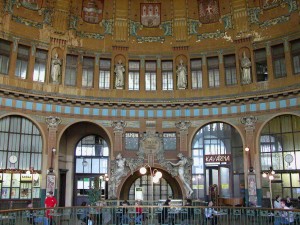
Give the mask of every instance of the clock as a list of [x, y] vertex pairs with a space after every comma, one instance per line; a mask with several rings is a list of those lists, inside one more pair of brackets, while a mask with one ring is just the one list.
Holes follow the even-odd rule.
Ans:
[[11, 155], [9, 158], [9, 162], [13, 164], [15, 164], [18, 160], [17, 156], [15, 155]]
[[290, 164], [294, 159], [293, 155], [289, 154], [287, 154], [287, 156], [286, 154], [284, 158], [286, 162]]

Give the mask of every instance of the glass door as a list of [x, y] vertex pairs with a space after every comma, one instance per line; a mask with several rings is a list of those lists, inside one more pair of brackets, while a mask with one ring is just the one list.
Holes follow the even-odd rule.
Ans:
[[219, 166], [219, 173], [220, 177], [219, 181], [220, 186], [219, 187], [219, 197], [230, 197], [231, 195], [231, 187], [230, 170], [228, 166]]

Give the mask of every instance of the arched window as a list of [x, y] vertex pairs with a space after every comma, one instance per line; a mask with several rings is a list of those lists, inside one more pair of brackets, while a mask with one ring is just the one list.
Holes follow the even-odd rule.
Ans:
[[2, 182], [0, 182], [1, 198], [4, 199], [25, 199], [40, 198], [40, 182], [41, 178], [40, 175], [42, 167], [42, 154], [43, 144], [41, 134], [36, 125], [26, 118], [19, 116], [8, 116], [0, 119], [0, 160], [1, 158], [0, 167], [0, 173]]
[[[193, 160], [192, 175], [193, 175], [192, 179], [194, 194], [194, 198], [201, 199], [205, 199], [209, 194], [209, 185], [217, 184], [220, 191], [220, 196], [223, 197], [234, 196], [232, 195], [238, 196], [243, 195], [244, 177], [243, 159], [243, 147], [241, 137], [235, 128], [225, 123], [217, 122], [208, 124], [200, 129], [195, 135], [192, 142], [192, 154]], [[209, 156], [211, 160], [206, 160]], [[219, 160], [223, 157], [224, 160]], [[217, 156], [223, 156], [218, 158]]]
[[[276, 173], [271, 186], [272, 192], [284, 197], [289, 196], [296, 199], [299, 195], [300, 184], [299, 181], [300, 157], [300, 117], [292, 115], [282, 115], [274, 118], [267, 123], [263, 128], [260, 135], [260, 150], [261, 168], [262, 172], [268, 172], [271, 166]], [[270, 189], [269, 186], [269, 180], [266, 178], [262, 178], [263, 197], [268, 198]]]
[[163, 199], [167, 199], [171, 197], [172, 199], [173, 195], [173, 192], [171, 187], [168, 183], [163, 177], [161, 178], [160, 179], [158, 183], [153, 183], [153, 188], [152, 185], [152, 180], [151, 176], [146, 174], [136, 179], [132, 185], [131, 185], [129, 193], [129, 200], [135, 200], [135, 188], [138, 187], [142, 187], [143, 193], [143, 200], [146, 201], [152, 201], [152, 192], [153, 194], [153, 200], [156, 201]]

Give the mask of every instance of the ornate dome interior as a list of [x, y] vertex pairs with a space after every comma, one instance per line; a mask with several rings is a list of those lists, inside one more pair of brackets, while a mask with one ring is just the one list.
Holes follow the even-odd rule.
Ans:
[[[250, 0], [203, 1], [169, 0], [162, 1], [148, 0], [130, 0], [126, 1], [90, 0], [77, 1], [59, 0], [52, 1], [44, 0], [29, 1], [25, 0], [1, 1], [0, 30], [2, 34], [1, 41], [1, 51], [10, 56], [8, 61], [4, 59], [0, 79], [2, 92], [18, 94], [37, 99], [50, 99], [56, 102], [109, 105], [116, 103], [125, 106], [164, 106], [218, 104], [250, 99], [256, 101], [273, 95], [293, 93], [299, 89], [299, 84], [294, 80], [299, 78], [299, 3], [295, 0], [284, 1]], [[59, 61], [59, 75], [53, 79], [53, 64], [56, 56]], [[122, 67], [122, 82], [118, 84], [118, 67]], [[246, 71], [242, 63], [243, 55], [249, 61]], [[181, 73], [180, 66], [185, 70]], [[245, 70], [248, 75], [243, 77]]]

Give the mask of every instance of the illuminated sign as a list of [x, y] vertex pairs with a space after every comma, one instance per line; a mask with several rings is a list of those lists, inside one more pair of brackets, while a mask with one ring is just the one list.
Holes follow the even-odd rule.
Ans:
[[32, 174], [21, 174], [21, 181], [32, 181]]
[[221, 154], [217, 155], [205, 155], [205, 163], [212, 163], [227, 162], [231, 162], [231, 155], [229, 154]]

